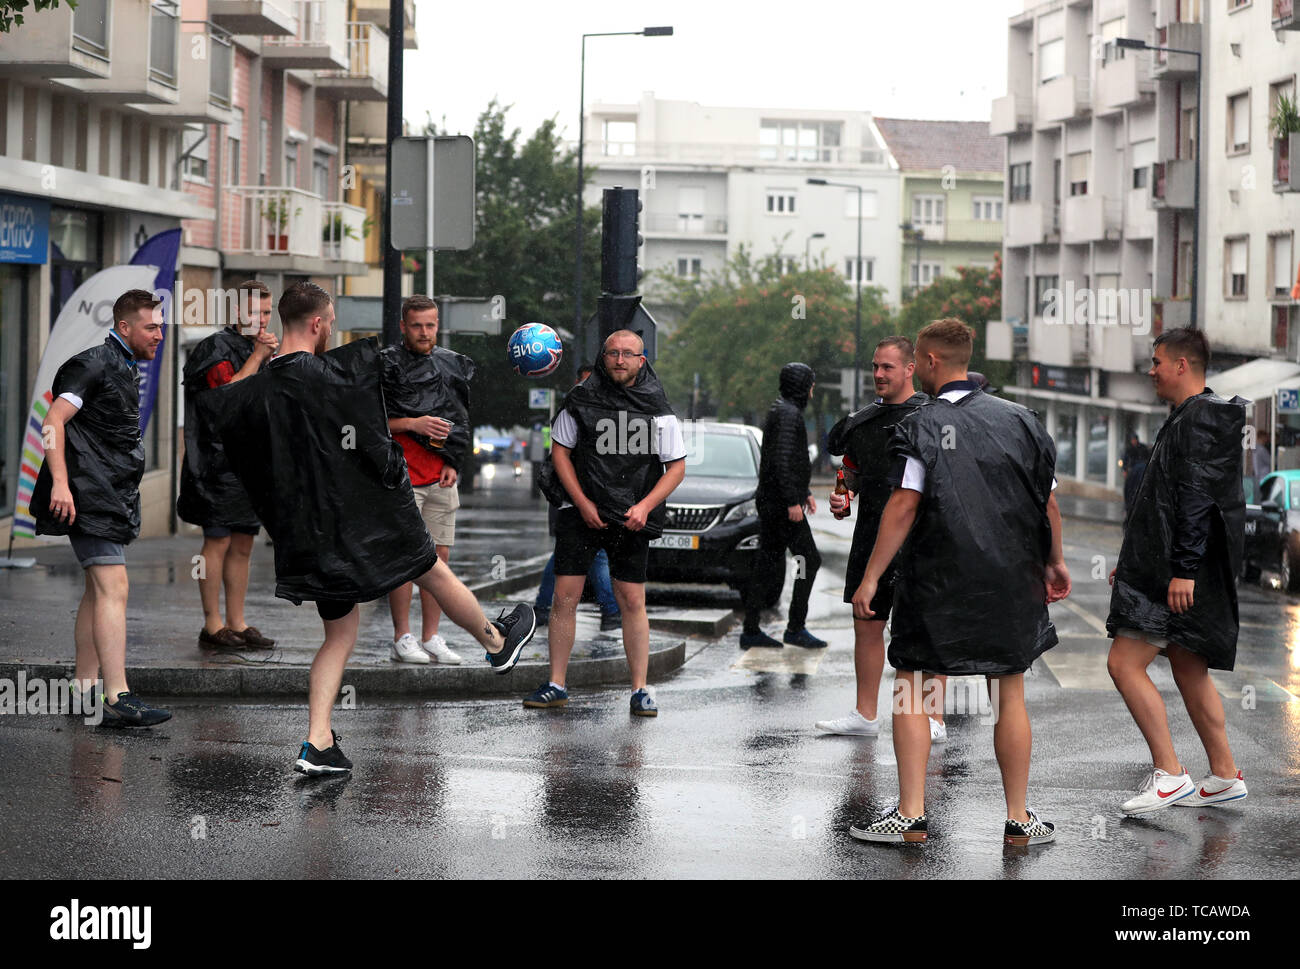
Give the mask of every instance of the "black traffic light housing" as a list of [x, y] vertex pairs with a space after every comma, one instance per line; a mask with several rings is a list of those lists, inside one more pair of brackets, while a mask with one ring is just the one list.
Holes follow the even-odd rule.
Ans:
[[[653, 362], [656, 355], [656, 323], [641, 303], [641, 297], [637, 291], [642, 274], [637, 264], [637, 252], [643, 240], [639, 232], [639, 215], [642, 208], [638, 190], [615, 187], [602, 191], [601, 294], [598, 301], [596, 334], [588, 337], [587, 357], [592, 359], [607, 336], [619, 329], [628, 329], [639, 334], [644, 341], [647, 358]], [[586, 332], [592, 333], [590, 325]]]

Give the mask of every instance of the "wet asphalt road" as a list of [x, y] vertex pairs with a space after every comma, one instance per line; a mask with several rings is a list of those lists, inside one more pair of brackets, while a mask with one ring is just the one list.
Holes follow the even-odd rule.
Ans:
[[[1100, 554], [1111, 566], [1120, 538], [1115, 527], [1067, 521], [1067, 555], [1077, 585], [1071, 607], [1052, 608], [1063, 641], [1026, 679], [1035, 736], [1030, 803], [1059, 827], [1057, 843], [1036, 849], [1003, 849], [1000, 834], [1004, 813], [990, 725], [977, 713], [949, 717], [950, 742], [932, 755], [927, 793], [932, 842], [923, 846], [866, 846], [847, 837], [846, 826], [897, 796], [889, 728], [877, 739], [818, 737], [811, 722], [848, 711], [853, 689], [849, 611], [840, 600], [848, 528], [821, 515], [818, 537], [826, 560], [813, 597], [810, 627], [832, 641], [829, 651], [738, 651], [735, 630], [715, 642], [691, 642], [685, 667], [656, 687], [662, 715], [653, 721], [628, 716], [626, 690], [577, 693], [565, 710], [531, 711], [510, 700], [425, 703], [358, 697], [357, 709], [339, 711], [334, 722], [357, 769], [351, 778], [304, 779], [288, 770], [306, 726], [304, 704], [177, 700], [174, 721], [152, 731], [124, 732], [46, 716], [0, 717], [0, 877], [105, 878], [129, 866], [149, 878], [497, 877], [1092, 878], [1292, 878], [1300, 866], [1294, 835], [1300, 816], [1300, 604], [1276, 592], [1243, 589], [1239, 670], [1217, 680], [1226, 697], [1230, 739], [1252, 790], [1241, 806], [1215, 809], [1173, 808], [1144, 820], [1122, 819], [1117, 806], [1143, 778], [1146, 750], [1120, 699], [1104, 682], [1105, 581], [1090, 578]], [[1153, 673], [1167, 699], [1178, 750], [1196, 777], [1207, 765], [1166, 670]]]

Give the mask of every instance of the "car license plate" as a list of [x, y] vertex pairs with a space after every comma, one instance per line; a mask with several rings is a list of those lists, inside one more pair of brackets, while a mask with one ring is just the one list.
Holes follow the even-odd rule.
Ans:
[[699, 535], [665, 534], [649, 542], [649, 547], [677, 550], [697, 550], [699, 546]]

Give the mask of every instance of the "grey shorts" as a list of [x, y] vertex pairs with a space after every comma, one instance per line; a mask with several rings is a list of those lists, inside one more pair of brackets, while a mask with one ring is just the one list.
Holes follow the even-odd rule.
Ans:
[[458, 487], [442, 488], [437, 483], [424, 486], [413, 486], [415, 501], [427, 529], [435, 545], [453, 546], [455, 533], [455, 512], [460, 507]]
[[1167, 638], [1143, 631], [1131, 628], [1117, 628], [1116, 637], [1124, 637], [1141, 641], [1159, 650], [1164, 651], [1170, 642]]
[[102, 565], [125, 565], [124, 545], [97, 537], [74, 532], [69, 533], [69, 540], [80, 565], [84, 568]]

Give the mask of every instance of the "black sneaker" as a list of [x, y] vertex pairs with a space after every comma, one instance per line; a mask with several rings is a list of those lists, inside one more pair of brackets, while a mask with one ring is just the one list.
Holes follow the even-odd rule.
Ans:
[[926, 842], [928, 835], [927, 816], [911, 817], [902, 816], [896, 807], [865, 824], [850, 826], [849, 833], [855, 839], [874, 842], [889, 843], [903, 843]]
[[521, 603], [508, 615], [503, 611], [492, 624], [502, 635], [505, 641], [503, 649], [497, 653], [486, 653], [486, 657], [496, 673], [503, 674], [510, 672], [517, 663], [523, 648], [532, 638], [536, 629], [536, 619], [533, 607]]
[[782, 643], [774, 638], [761, 631], [754, 633], [750, 633], [742, 632], [740, 639], [740, 647], [743, 651], [753, 647], [759, 647], [782, 648]]
[[783, 637], [784, 643], [807, 648], [827, 648], [827, 642], [816, 637], [805, 628], [797, 630], [787, 629]]
[[132, 693], [125, 692], [118, 695], [116, 702], [109, 704], [106, 695], [101, 697], [105, 723], [109, 724], [132, 727], [148, 727], [163, 723], [171, 718], [171, 712], [164, 709], [150, 707]]
[[322, 752], [308, 742], [303, 742], [298, 758], [293, 766], [294, 771], [313, 776], [351, 771], [353, 764], [343, 753], [339, 745], [340, 736], [332, 730], [333, 745]]
[[622, 617], [620, 612], [613, 612], [611, 613], [602, 613], [600, 624], [600, 632], [612, 631], [621, 630]]

